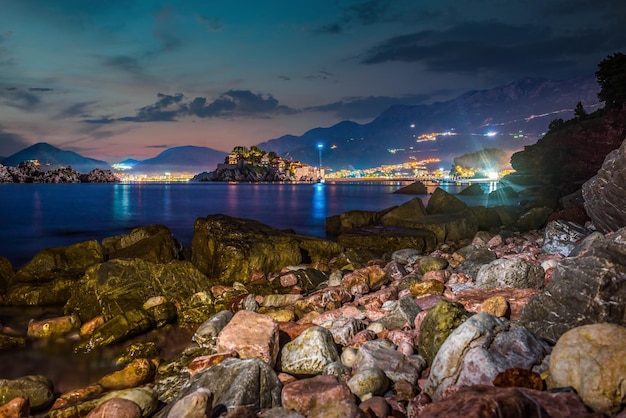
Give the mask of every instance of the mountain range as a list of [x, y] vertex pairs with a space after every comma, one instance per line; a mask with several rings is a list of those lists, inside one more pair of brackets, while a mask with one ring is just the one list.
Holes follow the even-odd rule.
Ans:
[[[521, 150], [524, 146], [534, 144], [546, 132], [550, 122], [558, 118], [569, 120], [577, 103], [581, 102], [588, 112], [596, 110], [600, 105], [597, 95], [600, 89], [594, 76], [561, 81], [527, 78], [494, 89], [470, 91], [452, 100], [424, 105], [398, 105], [390, 107], [369, 123], [361, 124], [350, 121], [342, 121], [330, 127], [312, 129], [300, 136], [286, 135], [257, 144], [264, 151], [273, 151], [285, 158], [297, 160], [317, 166], [321, 155], [323, 166], [333, 169], [363, 169], [388, 164], [396, 164], [413, 160], [420, 161], [434, 159], [437, 167], [450, 167], [454, 158], [486, 148], [498, 148], [511, 151]], [[150, 174], [168, 172], [194, 174], [215, 169], [218, 163], [222, 163], [227, 153], [206, 147], [182, 146], [166, 149], [155, 157], [141, 161], [132, 161], [131, 173]], [[18, 165], [21, 161], [38, 159], [44, 167], [70, 166], [80, 172], [88, 172], [95, 168], [110, 169], [109, 163], [84, 157], [74, 152], [61, 150], [47, 143], [38, 143], [0, 161], [4, 165]]]

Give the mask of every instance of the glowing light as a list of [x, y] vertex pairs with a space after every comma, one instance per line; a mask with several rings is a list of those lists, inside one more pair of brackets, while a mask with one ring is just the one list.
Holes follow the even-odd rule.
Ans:
[[488, 173], [487, 171], [487, 175], [489, 179], [490, 180], [498, 180], [499, 178], [499, 174], [497, 172], [493, 171], [489, 171]]
[[485, 136], [489, 137], [493, 137], [497, 135], [499, 133], [494, 131], [490, 131], [486, 133]]

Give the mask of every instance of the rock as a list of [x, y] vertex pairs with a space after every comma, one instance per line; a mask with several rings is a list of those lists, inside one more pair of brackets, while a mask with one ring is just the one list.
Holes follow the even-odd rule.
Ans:
[[582, 188], [585, 208], [595, 227], [601, 232], [606, 233], [617, 230], [626, 226], [626, 140], [624, 140], [619, 147], [608, 154], [605, 159], [597, 174], [584, 183]]
[[[377, 290], [381, 287], [389, 282], [389, 277], [381, 267], [376, 265], [371, 265], [351, 272], [344, 275], [341, 281], [341, 285], [350, 290], [350, 294], [360, 293], [367, 293], [371, 290]], [[353, 289], [358, 289], [360, 288], [365, 289], [365, 292], [361, 292]], [[365, 285], [365, 288], [360, 286]]]
[[347, 302], [352, 300], [352, 295], [343, 287], [338, 286], [334, 287], [330, 287], [317, 291], [306, 297], [297, 301], [294, 305], [294, 311], [297, 317], [301, 318], [309, 312], [320, 312], [337, 309]]
[[472, 215], [476, 219], [479, 230], [492, 230], [498, 228], [503, 224], [500, 218], [498, 210], [494, 207], [476, 206], [471, 206], [467, 208]]
[[480, 268], [476, 276], [476, 287], [481, 289], [504, 288], [512, 287], [515, 288], [543, 288], [544, 284], [544, 271], [541, 266], [533, 265], [519, 258], [500, 258]]
[[517, 192], [513, 188], [509, 186], [504, 186], [500, 185], [497, 189], [493, 191], [488, 194], [488, 201], [490, 205], [502, 204], [506, 202], [519, 196]]
[[355, 374], [363, 370], [376, 367], [384, 371], [385, 374], [391, 381], [396, 382], [400, 380], [405, 380], [413, 384], [416, 384], [421, 372], [426, 366], [425, 360], [418, 356], [406, 356], [396, 350], [393, 344], [384, 340], [376, 340], [366, 342], [359, 347], [355, 361], [353, 365], [353, 373]]
[[319, 404], [312, 408], [311, 409], [308, 414], [308, 418], [368, 418], [365, 414], [357, 405], [354, 400], [343, 399], [333, 403], [325, 404]]
[[339, 215], [340, 227], [336, 234], [337, 236], [341, 233], [347, 232], [360, 227], [376, 224], [379, 220], [380, 216], [379, 212], [372, 211], [354, 210], [344, 212]]
[[0, 405], [3, 405], [19, 397], [27, 397], [30, 409], [35, 410], [40, 410], [50, 405], [54, 399], [53, 386], [49, 380], [43, 376], [38, 375], [36, 376], [27, 376], [15, 379], [0, 379]]
[[406, 220], [411, 220], [415, 221], [427, 215], [427, 213], [421, 198], [414, 198], [390, 210], [381, 217], [381, 222], [385, 225], [403, 226], [399, 224]]
[[346, 346], [358, 332], [363, 330], [366, 328], [366, 324], [361, 320], [353, 318], [337, 318], [337, 319], [326, 321], [318, 324], [321, 326], [329, 330], [331, 333], [335, 342], [336, 343], [342, 346]]
[[554, 212], [554, 209], [546, 207], [535, 207], [526, 212], [520, 216], [516, 223], [517, 228], [521, 231], [527, 231], [536, 230], [542, 228], [546, 223], [551, 214]]
[[155, 366], [150, 360], [144, 358], [134, 360], [127, 365], [121, 370], [108, 374], [101, 378], [98, 382], [105, 390], [115, 390], [131, 388], [151, 382], [155, 375]]
[[545, 390], [545, 385], [540, 374], [526, 369], [516, 368], [511, 368], [497, 374], [493, 382], [493, 385], [499, 387], [523, 387], [536, 390]]
[[457, 272], [465, 274], [470, 277], [475, 278], [482, 266], [490, 263], [498, 258], [494, 252], [487, 248], [478, 247], [471, 245], [458, 250], [454, 255], [459, 257], [461, 261], [457, 268]]
[[408, 248], [399, 250], [393, 252], [391, 258], [394, 261], [396, 261], [402, 265], [411, 265], [415, 263], [422, 254], [421, 252], [416, 249], [412, 248]]
[[102, 403], [112, 399], [125, 399], [131, 401], [140, 407], [142, 417], [149, 417], [155, 412], [158, 406], [158, 400], [154, 391], [149, 386], [146, 385], [134, 388], [110, 391], [101, 397], [98, 401], [98, 403]]
[[372, 416], [378, 418], [388, 418], [391, 414], [391, 408], [383, 396], [374, 396], [364, 401], [359, 404], [359, 408], [365, 412], [368, 416]]
[[154, 327], [156, 322], [144, 311], [135, 309], [116, 316], [97, 329], [88, 339], [80, 343], [75, 349], [76, 352], [83, 352], [88, 353], [95, 349], [116, 343], [144, 332]]
[[96, 168], [85, 174], [80, 174], [79, 178], [82, 183], [111, 183], [120, 181], [118, 177], [110, 170], [104, 170]]
[[191, 249], [193, 265], [217, 283], [224, 284], [231, 284], [235, 281], [248, 284], [252, 272], [258, 270], [266, 274], [280, 270], [284, 266], [300, 264], [303, 260], [303, 254], [313, 261], [319, 261], [325, 258], [329, 259], [341, 253], [342, 248], [334, 242], [302, 236], [281, 231], [256, 221], [222, 215], [212, 215], [205, 218], [198, 218], [195, 222]]
[[566, 221], [557, 220], [548, 222], [544, 231], [544, 239], [542, 248], [542, 252], [549, 254], [559, 254], [568, 257], [579, 241], [586, 237], [591, 232], [582, 226]]
[[209, 390], [205, 388], [201, 388], [187, 395], [176, 401], [166, 417], [204, 418], [210, 415], [213, 403], [213, 393]]
[[311, 417], [310, 412], [313, 408], [324, 405], [330, 405], [334, 406], [339, 402], [343, 400], [354, 401], [354, 396], [346, 384], [339, 383], [335, 376], [325, 375], [302, 379], [288, 384], [282, 389], [282, 405], [306, 416]]
[[105, 418], [109, 417], [122, 418], [141, 418], [142, 416], [141, 409], [137, 404], [129, 400], [122, 398], [112, 398], [100, 404], [87, 415], [87, 418]]
[[219, 334], [235, 315], [229, 311], [220, 311], [204, 322], [198, 327], [192, 337], [192, 341], [197, 343], [202, 347], [214, 349], [216, 341]]
[[62, 336], [70, 332], [78, 330], [82, 324], [76, 315], [70, 315], [68, 316], [46, 319], [38, 321], [31, 320], [28, 325], [27, 336], [33, 338], [49, 338]]
[[22, 348], [26, 346], [26, 340], [24, 337], [4, 335], [5, 334], [0, 334], [0, 352], [12, 350], [18, 348]]
[[520, 323], [541, 337], [554, 343], [567, 331], [582, 325], [607, 322], [626, 326], [626, 247], [623, 242], [616, 242], [608, 239], [595, 241], [586, 253], [578, 257], [561, 260], [555, 268], [548, 284], [543, 292], [532, 298], [522, 310], [519, 319]]
[[342, 363], [342, 361], [338, 361], [330, 364], [325, 367], [322, 373], [324, 375], [331, 375], [336, 377], [339, 382], [345, 383], [349, 380], [352, 375], [352, 368]]
[[277, 322], [268, 316], [249, 311], [242, 310], [237, 312], [226, 326], [222, 330], [217, 337], [216, 348], [217, 352], [225, 352], [234, 351], [238, 353], [239, 357], [243, 359], [250, 358], [260, 358], [272, 367], [275, 365], [279, 350], [279, 343], [278, 326]]
[[455, 303], [442, 299], [432, 308], [428, 312], [421, 323], [419, 336], [418, 351], [430, 366], [441, 346], [451, 333], [471, 316], [460, 303]]
[[6, 290], [11, 279], [15, 272], [14, 273], [13, 267], [10, 261], [6, 258], [0, 256], [0, 298]]
[[[518, 320], [522, 308], [527, 305], [531, 297], [539, 293], [539, 289], [495, 288], [497, 289], [476, 289], [462, 290], [456, 294], [456, 301], [460, 303], [470, 312], [477, 313], [483, 311], [483, 306], [488, 299], [501, 297], [505, 299], [510, 309], [510, 320]], [[493, 315], [494, 312], [484, 311]]]
[[64, 247], [49, 248], [39, 252], [25, 265], [16, 272], [12, 279], [12, 284], [25, 282], [34, 283], [48, 282], [53, 279], [60, 278], [77, 279], [84, 274], [87, 268], [96, 264], [101, 263], [104, 259], [101, 244], [97, 241], [93, 240], [79, 243]]
[[587, 409], [576, 394], [569, 392], [551, 393], [523, 388], [502, 388], [480, 385], [461, 388], [440, 401], [423, 405], [418, 417], [433, 418], [499, 417], [514, 418], [542, 418], [546, 417], [557, 418], [582, 417], [587, 416]]
[[305, 330], [297, 337], [282, 348], [280, 355], [280, 367], [283, 372], [298, 376], [308, 376], [321, 374], [325, 367], [329, 364], [341, 360], [334, 341], [331, 332], [325, 328], [319, 326], [315, 326]]
[[[0, 418], [16, 418], [27, 417], [31, 416], [30, 413], [29, 401], [27, 396], [19, 396], [0, 406]], [[1, 170], [0, 173], [1, 176]]]
[[63, 305], [69, 300], [72, 294], [72, 290], [76, 285], [76, 278], [71, 277], [59, 277], [43, 282], [14, 282], [8, 287], [4, 302], [8, 306], [40, 306]]
[[422, 310], [411, 297], [406, 296], [399, 299], [392, 310], [388, 314], [377, 320], [375, 322], [383, 325], [387, 330], [400, 329], [407, 327], [413, 328], [416, 315]]
[[288, 274], [292, 275], [295, 280], [295, 284], [284, 286], [287, 287], [297, 285], [301, 288], [303, 293], [306, 294], [318, 289], [322, 284], [328, 280], [327, 275], [317, 269], [313, 268], [301, 268], [289, 272]]
[[443, 393], [465, 386], [485, 384], [492, 384], [497, 374], [507, 369], [515, 367], [532, 370], [534, 366], [539, 366], [550, 351], [549, 345], [523, 327], [500, 319], [485, 313], [478, 313], [465, 321], [445, 340], [432, 363], [430, 373], [424, 391], [436, 401], [440, 399]]
[[170, 230], [166, 226], [160, 225], [150, 225], [132, 229], [129, 234], [104, 238], [102, 241], [103, 252], [107, 260], [114, 259], [126, 259], [139, 258], [145, 261], [155, 263], [167, 263], [173, 260], [181, 259], [182, 246], [174, 237]]
[[626, 328], [615, 324], [601, 323], [581, 326], [570, 330], [561, 336], [554, 347], [550, 359], [550, 366], [549, 387], [573, 387], [586, 405], [592, 407], [594, 411], [612, 415], [618, 412], [626, 401], [626, 335]]
[[380, 254], [391, 252], [408, 248], [412, 248], [424, 253], [434, 250], [437, 242], [437, 237], [432, 231], [410, 228], [390, 226], [371, 226], [353, 230], [348, 233], [341, 234], [337, 239], [338, 244], [347, 248], [357, 248], [370, 250]]
[[458, 193], [458, 195], [467, 196], [474, 196], [483, 195], [484, 191], [481, 186], [480, 183], [475, 183], [466, 187]]
[[416, 195], [427, 194], [428, 192], [426, 186], [421, 181], [417, 181], [392, 192], [395, 194], [412, 194]]
[[257, 414], [259, 418], [305, 418], [303, 415], [293, 410], [282, 407], [276, 407], [268, 409], [262, 411]]
[[522, 207], [509, 205], [499, 205], [494, 207], [501, 222], [502, 226], [511, 227], [515, 225], [520, 216], [524, 213], [524, 209]]
[[468, 209], [462, 212], [452, 213], [437, 213], [415, 218], [392, 218], [388, 219], [383, 217], [382, 221], [383, 225], [420, 230], [425, 230], [433, 232], [437, 238], [437, 242], [456, 241], [473, 237], [478, 229], [477, 220]]
[[[138, 259], [127, 260], [115, 259], [94, 266], [87, 270], [83, 278], [77, 281], [73, 289], [73, 294], [64, 309], [66, 314], [77, 313], [84, 322], [99, 315], [112, 316], [121, 314], [132, 309], [140, 309], [146, 301], [155, 296], [161, 296], [179, 308], [178, 316], [182, 316], [183, 311], [191, 305], [194, 295], [203, 291], [208, 292], [212, 284], [208, 281], [207, 277], [187, 261], [173, 261], [166, 264], [151, 263]], [[213, 309], [212, 300], [206, 298], [201, 304], [209, 311]]]
[[212, 408], [220, 404], [230, 409], [237, 406], [244, 406], [255, 412], [265, 408], [277, 407], [281, 405], [281, 392], [282, 386], [274, 370], [265, 362], [257, 358], [243, 359], [227, 358], [222, 362], [201, 371], [194, 375], [183, 388], [175, 400], [170, 402], [165, 408], [154, 416], [158, 418], [167, 418], [170, 411], [178, 401], [202, 388], [209, 390], [214, 396]]
[[438, 257], [426, 256], [420, 258], [416, 267], [415, 272], [420, 275], [423, 275], [429, 271], [442, 270], [448, 267], [448, 260]]
[[150, 341], [146, 342], [134, 342], [124, 348], [124, 351], [120, 354], [116, 360], [116, 365], [127, 365], [135, 360], [143, 358], [148, 359], [154, 359], [159, 357], [160, 353], [159, 349], [154, 342]]
[[386, 391], [389, 385], [389, 380], [381, 369], [374, 367], [360, 370], [356, 373], [347, 381], [347, 385], [350, 389], [350, 391], [362, 401], [376, 395], [383, 395]]
[[440, 214], [452, 214], [461, 212], [468, 208], [466, 204], [454, 196], [446, 192], [438, 186], [431, 196], [426, 207], [426, 211], [429, 215]]
[[500, 295], [490, 297], [484, 301], [480, 307], [479, 312], [485, 312], [497, 317], [506, 317], [510, 320], [510, 307], [508, 302], [506, 298]]

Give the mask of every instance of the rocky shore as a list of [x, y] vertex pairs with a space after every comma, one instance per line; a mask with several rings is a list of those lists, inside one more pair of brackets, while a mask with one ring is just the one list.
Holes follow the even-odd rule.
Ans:
[[88, 173], [81, 174], [70, 167], [54, 169], [49, 171], [43, 170], [33, 162], [21, 162], [17, 167], [7, 166], [0, 164], [0, 183], [107, 183], [118, 182], [119, 180], [111, 170], [94, 169]]
[[[82, 386], [60, 388], [45, 373], [0, 379], [0, 417], [219, 417], [586, 417], [625, 416], [626, 382], [626, 229], [601, 234], [589, 223], [582, 225], [561, 219], [548, 220], [555, 212], [534, 207], [471, 208], [438, 188], [424, 208], [417, 199], [379, 213], [353, 211], [328, 219], [328, 227], [339, 235], [335, 242], [277, 230], [255, 221], [213, 214], [196, 220], [191, 249], [182, 248], [166, 227], [157, 225], [136, 228], [131, 233], [42, 251], [16, 272], [7, 259], [0, 259], [0, 306], [8, 307], [59, 306], [63, 315], [43, 315], [21, 324], [10, 320], [1, 325], [0, 349], [6, 352], [37, 349], [38, 344], [70, 346], [77, 355], [118, 347], [118, 355], [111, 361], [111, 371]], [[175, 328], [187, 330], [184, 343], [169, 338]]]

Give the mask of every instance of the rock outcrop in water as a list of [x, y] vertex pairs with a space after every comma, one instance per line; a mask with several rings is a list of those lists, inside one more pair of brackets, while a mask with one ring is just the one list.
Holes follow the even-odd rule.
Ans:
[[84, 174], [79, 173], [70, 167], [53, 169], [48, 171], [42, 170], [36, 163], [28, 161], [20, 163], [17, 167], [0, 165], [0, 183], [107, 183], [118, 182], [119, 180], [111, 170], [94, 169], [88, 173]]

